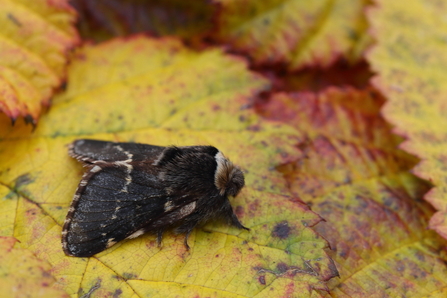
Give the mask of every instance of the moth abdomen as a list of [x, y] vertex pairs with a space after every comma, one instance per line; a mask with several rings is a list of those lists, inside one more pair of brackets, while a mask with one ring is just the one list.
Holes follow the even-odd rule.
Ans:
[[131, 239], [148, 232], [156, 235], [159, 242], [165, 230], [176, 226], [176, 231], [185, 234], [185, 246], [189, 247], [187, 241], [188, 236], [198, 224], [212, 220], [216, 217], [226, 218], [228, 223], [238, 228], [247, 229], [239, 221], [233, 211], [227, 196], [236, 196], [244, 185], [244, 176], [241, 169], [231, 163], [216, 147], [208, 146], [165, 147], [133, 143], [117, 143], [93, 140], [77, 140], [70, 145], [69, 150], [70, 155], [78, 160], [86, 166], [86, 173], [81, 180], [66, 218], [62, 234], [62, 241], [65, 254], [73, 256], [90, 256], [106, 249], [124, 239]]

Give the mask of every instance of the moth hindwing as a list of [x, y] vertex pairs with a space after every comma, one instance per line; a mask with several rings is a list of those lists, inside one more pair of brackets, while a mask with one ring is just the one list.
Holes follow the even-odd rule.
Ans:
[[165, 230], [172, 228], [178, 233], [185, 234], [184, 245], [189, 248], [187, 241], [189, 235], [195, 226], [216, 217], [222, 218], [235, 227], [249, 230], [240, 223], [229, 202], [228, 196], [236, 196], [244, 185], [244, 176], [240, 168], [234, 165], [215, 147], [207, 146], [166, 147], [135, 143], [119, 143], [95, 140], [81, 139], [69, 144], [69, 154], [83, 164], [86, 169], [75, 193], [64, 224], [62, 234], [63, 251], [69, 256], [88, 257], [100, 252], [120, 241], [137, 237], [147, 232], [156, 234], [159, 245]]

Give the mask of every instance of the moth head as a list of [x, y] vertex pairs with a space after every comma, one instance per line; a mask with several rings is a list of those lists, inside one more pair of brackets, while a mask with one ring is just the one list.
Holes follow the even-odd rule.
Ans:
[[221, 196], [222, 195], [236, 196], [240, 191], [245, 184], [244, 179], [243, 173], [240, 168], [234, 165], [231, 161], [224, 157], [220, 150], [215, 156], [217, 164], [215, 175], [215, 185], [219, 191]]

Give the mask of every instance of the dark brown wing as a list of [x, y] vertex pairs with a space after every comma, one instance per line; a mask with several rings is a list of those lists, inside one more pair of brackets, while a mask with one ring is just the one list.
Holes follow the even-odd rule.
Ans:
[[62, 235], [62, 241], [64, 250], [67, 255], [82, 257], [87, 257], [100, 252], [126, 238], [133, 238], [149, 231], [157, 234], [161, 230], [165, 230], [167, 226], [173, 225], [194, 211], [191, 204], [196, 198], [189, 195], [175, 194], [169, 195], [152, 173], [136, 170], [129, 173], [126, 166], [118, 166], [103, 165], [98, 171], [92, 171], [92, 166], [81, 181], [75, 195], [64, 225]]
[[113, 162], [131, 160], [134, 162], [145, 161], [149, 163], [155, 161], [157, 158], [163, 151], [166, 147], [135, 143], [129, 143], [113, 142], [85, 139], [81, 139], [75, 141], [69, 145], [69, 154], [80, 161], [86, 163], [93, 163], [99, 161]]

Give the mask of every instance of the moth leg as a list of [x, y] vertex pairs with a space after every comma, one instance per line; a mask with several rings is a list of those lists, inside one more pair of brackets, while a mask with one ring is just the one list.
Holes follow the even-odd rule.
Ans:
[[198, 224], [199, 220], [195, 220], [193, 221], [188, 221], [184, 224], [176, 229], [176, 233], [181, 234], [185, 234], [184, 243], [185, 246], [188, 251], [190, 248], [190, 246], [188, 244], [188, 239], [191, 232], [197, 224]]
[[242, 225], [238, 218], [237, 218], [236, 214], [232, 213], [230, 219], [231, 226], [232, 225], [237, 228], [239, 229], [243, 229], [249, 231], [250, 231], [250, 229]]
[[164, 231], [165, 230], [161, 229], [157, 231], [157, 244], [158, 248], [160, 248], [162, 243], [162, 240]]
[[228, 201], [228, 205], [227, 203], [223, 212], [224, 217], [226, 218], [229, 224], [235, 227], [240, 229], [244, 229], [248, 231], [250, 231], [250, 229], [242, 225], [242, 224], [237, 217], [233, 210], [231, 206]]
[[250, 231], [250, 229], [242, 225], [238, 218], [237, 217], [233, 212], [233, 210], [230, 218], [230, 224], [240, 229], [244, 229], [248, 231]]
[[192, 229], [188, 231], [185, 235], [184, 241], [184, 245], [189, 252], [190, 248], [188, 244], [188, 241], [187, 241], [190, 234], [192, 230]]

